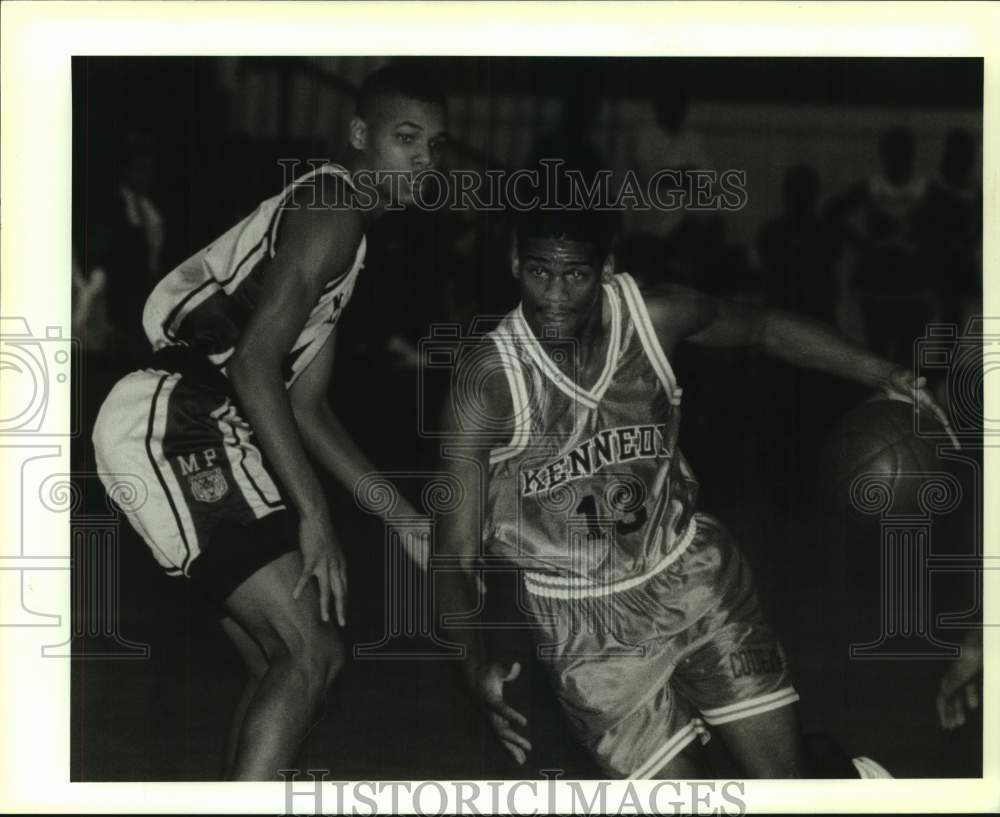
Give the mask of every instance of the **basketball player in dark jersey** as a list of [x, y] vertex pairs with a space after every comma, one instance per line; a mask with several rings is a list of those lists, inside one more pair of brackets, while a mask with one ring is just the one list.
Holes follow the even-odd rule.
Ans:
[[[484, 340], [463, 350], [444, 417], [449, 436], [444, 466], [464, 485], [464, 502], [441, 520], [441, 552], [461, 563], [461, 572], [441, 574], [440, 610], [444, 615], [477, 608], [478, 572], [493, 559], [515, 564], [520, 574], [519, 603], [531, 620], [539, 659], [548, 671], [572, 729], [607, 776], [637, 778], [699, 776], [691, 744], [715, 731], [747, 777], [779, 778], [816, 774], [807, 766], [785, 654], [762, 615], [747, 564], [721, 522], [696, 510], [697, 480], [677, 445], [682, 392], [669, 361], [681, 341], [712, 346], [757, 346], [783, 361], [908, 395], [940, 414], [919, 378], [849, 342], [824, 325], [786, 313], [719, 300], [674, 284], [643, 294], [628, 273], [614, 274], [609, 240], [596, 213], [532, 213], [521, 217], [511, 258], [523, 301]], [[532, 746], [521, 730], [526, 719], [504, 700], [504, 685], [518, 676], [520, 665], [505, 666], [489, 655], [475, 630], [446, 628], [447, 637], [465, 646], [464, 675], [510, 754], [521, 764]], [[887, 776], [877, 763], [858, 757], [852, 770], [860, 776]]]
[[[358, 477], [374, 469], [333, 414], [327, 400], [335, 348], [335, 328], [365, 261], [365, 228], [389, 206], [413, 203], [413, 188], [407, 176], [433, 167], [445, 135], [443, 100], [419, 73], [391, 66], [373, 74], [362, 86], [349, 134], [351, 151], [343, 165], [326, 165], [302, 177], [165, 277], [148, 298], [142, 320], [155, 351], [149, 365], [124, 377], [105, 400], [93, 430], [98, 467], [110, 495], [128, 475], [141, 477], [149, 495], [125, 512], [168, 574], [188, 577], [224, 609], [223, 628], [244, 658], [251, 676], [236, 710], [228, 744], [225, 775], [240, 780], [275, 779], [279, 769], [290, 766], [344, 657], [336, 625], [344, 626], [347, 583], [343, 554], [330, 519], [318, 466], [351, 491]], [[361, 170], [368, 174], [365, 189], [355, 186]], [[330, 622], [331, 597], [336, 622]]]

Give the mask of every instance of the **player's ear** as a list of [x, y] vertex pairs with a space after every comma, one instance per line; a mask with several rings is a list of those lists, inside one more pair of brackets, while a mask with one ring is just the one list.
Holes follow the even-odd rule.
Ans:
[[509, 248], [509, 258], [512, 276], [516, 279], [520, 279], [520, 268], [517, 235], [515, 232], [511, 237]]
[[359, 150], [365, 150], [368, 146], [368, 127], [366, 122], [358, 116], [354, 116], [351, 120], [349, 128], [349, 140], [352, 148]]
[[610, 283], [612, 280], [615, 273], [615, 257], [613, 249], [607, 255], [602, 266], [602, 271], [601, 275], [602, 283]]

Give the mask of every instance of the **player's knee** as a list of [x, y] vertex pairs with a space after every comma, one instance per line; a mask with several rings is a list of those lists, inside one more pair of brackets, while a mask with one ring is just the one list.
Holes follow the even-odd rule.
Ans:
[[324, 688], [329, 687], [340, 673], [344, 665], [345, 661], [344, 649], [339, 639], [335, 639], [332, 645], [327, 648], [325, 660]]
[[311, 650], [315, 676], [320, 679], [324, 690], [333, 682], [343, 667], [344, 661], [344, 653], [340, 640], [334, 632], [330, 630], [329, 634], [325, 633], [320, 638], [316, 639]]
[[342, 647], [336, 633], [332, 631], [303, 633], [297, 631], [284, 639], [283, 650], [292, 671], [302, 684], [306, 692], [311, 696], [319, 695], [326, 689], [340, 671], [344, 660]]
[[253, 680], [260, 681], [266, 675], [269, 670], [271, 665], [269, 659], [263, 656], [259, 657], [254, 657], [244, 656], [244, 664], [248, 673]]

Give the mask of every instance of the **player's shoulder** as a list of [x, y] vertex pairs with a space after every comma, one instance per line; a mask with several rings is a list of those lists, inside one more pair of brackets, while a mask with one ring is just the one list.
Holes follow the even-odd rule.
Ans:
[[488, 441], [495, 437], [505, 440], [513, 428], [514, 403], [508, 372], [519, 364], [512, 356], [503, 352], [490, 333], [463, 338], [459, 343], [451, 373], [449, 394], [445, 408], [445, 425], [456, 433], [476, 435]]
[[[303, 267], [309, 268], [326, 277], [340, 275], [351, 266], [365, 233], [365, 224], [361, 212], [351, 206], [348, 199], [323, 196], [303, 185], [292, 188], [280, 206], [280, 217], [276, 251], [294, 254], [301, 259]], [[335, 184], [345, 183], [338, 179], [332, 179]]]
[[361, 211], [353, 205], [352, 189], [345, 179], [335, 174], [327, 174], [322, 180], [307, 184], [296, 184], [290, 189], [281, 205], [282, 219], [287, 222], [292, 219], [297, 222], [300, 230], [312, 234], [318, 239], [337, 237], [341, 239], [353, 237], [359, 240], [364, 231], [364, 219]]
[[503, 351], [503, 345], [496, 342], [496, 335], [491, 333], [464, 338], [455, 371], [457, 382], [470, 385], [465, 398], [482, 400], [485, 404], [502, 407], [511, 401], [507, 372], [518, 365], [516, 358], [508, 351]]

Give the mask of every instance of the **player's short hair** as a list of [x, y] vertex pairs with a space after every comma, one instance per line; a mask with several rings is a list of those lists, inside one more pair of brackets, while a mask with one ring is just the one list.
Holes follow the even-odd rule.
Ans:
[[401, 97], [444, 106], [445, 99], [438, 78], [429, 70], [416, 65], [393, 63], [375, 71], [366, 78], [360, 87], [356, 100], [356, 114], [363, 119], [368, 119], [379, 104], [389, 97]]
[[609, 214], [598, 210], [574, 209], [550, 209], [534, 208], [527, 211], [516, 213], [514, 221], [514, 231], [519, 249], [530, 239], [543, 239], [562, 240], [593, 244], [602, 259], [611, 251], [615, 235], [615, 221]]

